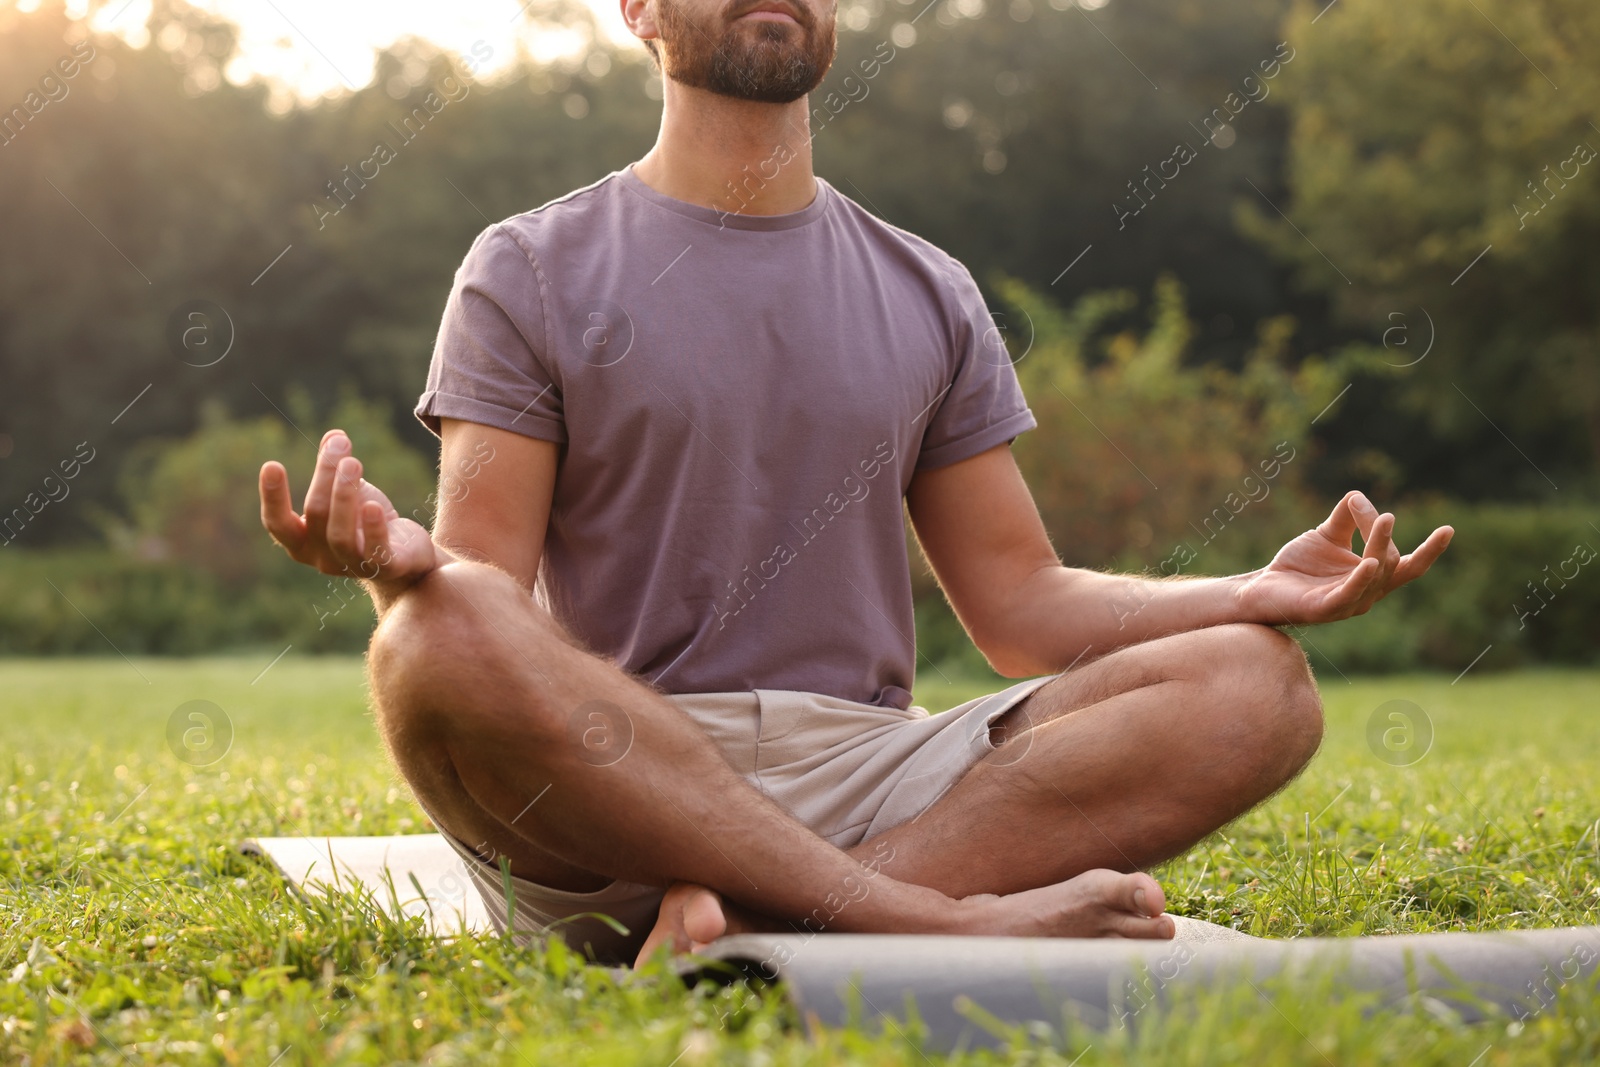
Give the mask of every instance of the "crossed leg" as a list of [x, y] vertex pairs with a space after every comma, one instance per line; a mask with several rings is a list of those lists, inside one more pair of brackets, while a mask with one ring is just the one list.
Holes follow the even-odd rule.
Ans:
[[[368, 659], [378, 721], [393, 759], [423, 804], [455, 837], [508, 860], [514, 874], [553, 888], [586, 893], [617, 879], [673, 888], [654, 937], [685, 945], [719, 935], [734, 920], [795, 922], [868, 870], [859, 857], [828, 845], [733, 772], [707, 737], [660, 693], [579, 646], [503, 572], [482, 564], [456, 563], [431, 573], [391, 605], [374, 636]], [[1315, 689], [1287, 639], [1265, 628], [1236, 627], [1165, 639], [1189, 650], [1174, 669], [1151, 643], [1104, 657], [1042, 687], [1012, 714], [1009, 740], [919, 819], [880, 836], [894, 844], [892, 861], [877, 865], [872, 892], [841, 914], [834, 929], [881, 932], [959, 932], [1038, 936], [1172, 936], [1158, 885], [1136, 869], [1179, 850], [1271, 792], [1296, 771], [1317, 744]], [[597, 766], [581, 745], [581, 709], [598, 700], [620, 711], [633, 735], [627, 757]], [[1223, 660], [1237, 666], [1212, 678], [1205, 670]]]
[[[1322, 706], [1305, 657], [1294, 640], [1269, 627], [1238, 623], [1172, 635], [1115, 651], [1053, 678], [1011, 709], [990, 731], [997, 748], [919, 817], [861, 842], [851, 854], [879, 858], [881, 871], [955, 897], [1014, 893], [1058, 883], [1092, 886], [1107, 871], [1134, 872], [1172, 858], [1284, 787], [1309, 761], [1322, 741]], [[687, 923], [696, 941], [718, 936], [716, 908], [698, 887], [676, 886], [664, 902], [660, 934]], [[1107, 930], [1137, 924], [1117, 915]]]
[[890, 842], [894, 857], [884, 869], [951, 894], [1010, 893], [1071, 878], [1089, 869], [1141, 870], [1173, 857], [1283, 788], [1310, 760], [1322, 740], [1322, 707], [1306, 659], [1293, 639], [1269, 627], [1238, 623], [1177, 634], [1117, 650], [1054, 678], [1008, 712], [990, 734], [999, 746], [919, 818], [862, 843], [862, 852]]

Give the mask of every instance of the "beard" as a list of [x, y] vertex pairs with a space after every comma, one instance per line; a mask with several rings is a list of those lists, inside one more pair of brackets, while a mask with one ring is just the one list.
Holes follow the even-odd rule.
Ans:
[[[804, 0], [794, 0], [796, 25], [774, 21], [732, 22], [722, 11], [699, 20], [682, 5], [682, 0], [658, 0], [657, 15], [659, 25], [663, 75], [681, 84], [737, 99], [785, 105], [806, 95], [819, 84], [831, 66], [837, 47], [836, 28], [831, 18], [821, 27]], [[742, 16], [753, 4], [740, 0], [728, 7]]]

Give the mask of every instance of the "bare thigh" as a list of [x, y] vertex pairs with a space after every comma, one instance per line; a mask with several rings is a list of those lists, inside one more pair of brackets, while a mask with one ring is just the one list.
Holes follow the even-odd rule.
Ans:
[[1015, 892], [1059, 882], [1091, 869], [1139, 870], [1174, 856], [1276, 792], [1303, 768], [1321, 742], [1321, 704], [1303, 654], [1290, 638], [1271, 628], [1241, 623], [1182, 633], [1130, 646], [1081, 665], [1046, 683], [997, 721], [991, 737], [998, 747], [922, 815], [858, 846], [868, 851], [885, 840], [894, 847], [890, 874], [958, 896]]
[[[531, 832], [541, 812], [535, 810], [553, 779], [542, 774], [536, 760], [515, 760], [515, 752], [564, 740], [550, 735], [551, 722], [540, 698], [549, 687], [553, 646], [573, 642], [510, 581], [470, 571], [447, 581], [437, 575], [379, 626], [368, 654], [368, 673], [377, 722], [392, 761], [429, 817], [491, 865], [506, 859], [513, 874], [539, 885], [571, 892], [594, 892], [614, 880], [563, 859], [540, 846]], [[519, 766], [484, 774], [491, 759], [508, 759]], [[470, 785], [462, 770], [472, 772]]]

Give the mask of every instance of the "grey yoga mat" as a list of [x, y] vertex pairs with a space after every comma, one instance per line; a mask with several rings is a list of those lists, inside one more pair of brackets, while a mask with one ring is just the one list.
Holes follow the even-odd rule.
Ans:
[[[1068, 1017], [1100, 1030], [1135, 1023], [1143, 1009], [1180, 989], [1298, 975], [1337, 975], [1338, 988], [1370, 994], [1376, 1002], [1399, 1006], [1420, 995], [1472, 1022], [1498, 1013], [1520, 1019], [1546, 1007], [1568, 982], [1593, 981], [1600, 958], [1600, 926], [1524, 931], [1278, 940], [1261, 939], [1197, 920], [1178, 918], [1178, 937], [1172, 942], [835, 934], [741, 935], [721, 939], [679, 968], [691, 980], [749, 977], [777, 983], [810, 1026], [842, 1026], [855, 1018], [870, 1028], [903, 1029], [908, 1025], [907, 1001], [913, 1001], [930, 1049], [948, 1049], [997, 1043], [992, 1019], [1007, 1024], [1044, 1023], [1058, 1032]], [[243, 849], [269, 859], [299, 891], [360, 890], [386, 911], [421, 916], [438, 937], [493, 928], [460, 858], [438, 834], [385, 837], [290, 837], [247, 840]]]
[[909, 1027], [908, 999], [912, 1001], [928, 1047], [942, 1050], [999, 1044], [995, 1024], [1043, 1023], [1060, 1035], [1068, 1018], [1096, 1030], [1136, 1025], [1143, 1009], [1187, 988], [1266, 981], [1279, 977], [1334, 982], [1330, 989], [1368, 994], [1376, 1005], [1403, 1007], [1419, 996], [1471, 1023], [1495, 1016], [1524, 1019], [1552, 1003], [1560, 987], [1574, 981], [1593, 981], [1600, 954], [1600, 926], [1494, 933], [1459, 933], [1280, 940], [1215, 935], [1220, 928], [1190, 922], [1172, 942], [877, 935], [742, 935], [718, 940], [702, 956], [717, 962], [691, 970], [691, 977], [717, 979], [738, 975], [778, 982], [809, 1026], [837, 1027], [855, 1021], [873, 1030], [904, 1031]]

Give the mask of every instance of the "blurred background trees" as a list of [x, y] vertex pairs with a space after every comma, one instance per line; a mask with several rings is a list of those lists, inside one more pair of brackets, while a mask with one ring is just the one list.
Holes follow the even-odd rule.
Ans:
[[1285, 33], [1307, 45], [1279, 82], [1290, 120], [1285, 176], [1299, 233], [1262, 204], [1248, 205], [1244, 227], [1293, 264], [1306, 285], [1329, 296], [1341, 322], [1406, 325], [1413, 343], [1396, 365], [1418, 358], [1429, 332], [1422, 308], [1438, 330], [1432, 352], [1386, 393], [1378, 442], [1398, 459], [1396, 488], [1440, 490], [1471, 499], [1546, 499], [1557, 488], [1593, 491], [1600, 445], [1600, 6], [1582, 2], [1482, 0], [1464, 9], [1452, 0], [1423, 0], [1399, 6], [1371, 0], [1350, 0], [1312, 27], [1308, 8], [1291, 15]]
[[[1600, 227], [1600, 10], [1586, 0], [1301, 4], [1269, 0], [870, 0], [841, 4], [840, 58], [812, 102], [850, 100], [814, 132], [818, 171], [870, 210], [962, 258], [985, 287], [1041, 426], [1016, 444], [1059, 552], [1073, 565], [1159, 569], [1186, 545], [1184, 574], [1252, 567], [1354, 486], [1401, 510], [1402, 539], [1449, 520], [1460, 530], [1440, 577], [1370, 619], [1306, 635], [1335, 669], [1464, 665], [1492, 644], [1483, 664], [1596, 657], [1600, 579], [1586, 567], [1527, 611], [1533, 589], [1583, 541], [1598, 546]], [[0, 538], [0, 651], [106, 651], [95, 625], [123, 649], [183, 652], [241, 645], [360, 648], [370, 616], [363, 604], [332, 613], [329, 582], [281, 563], [254, 524], [254, 471], [261, 458], [298, 456], [334, 421], [352, 427], [393, 495], [425, 498], [434, 442], [410, 416], [456, 265], [484, 226], [587, 184], [644, 153], [654, 138], [661, 86], [641, 49], [607, 44], [586, 7], [564, 0], [532, 6], [526, 36], [552, 25], [589, 26], [592, 48], [543, 64], [525, 57], [493, 80], [471, 76], [479, 59], [408, 39], [381, 54], [369, 85], [319, 104], [274, 109], [263, 85], [234, 86], [219, 74], [238, 46], [234, 27], [176, 0], [155, 3], [146, 48], [96, 34], [48, 0], [28, 13], [0, 2], [0, 109], [19, 105], [70, 48], [91, 44], [96, 57], [0, 151], [0, 519], [22, 510]], [[926, 574], [918, 574], [919, 638], [932, 659], [971, 656]], [[335, 215], [328, 189], [381, 140], [398, 151]], [[85, 442], [96, 451], [58, 503], [41, 492], [42, 479]], [[432, 90], [450, 102], [403, 146], [390, 129]], [[195, 301], [210, 301], [203, 346], [184, 341]], [[873, 78], [860, 78], [858, 60], [889, 54]]]

